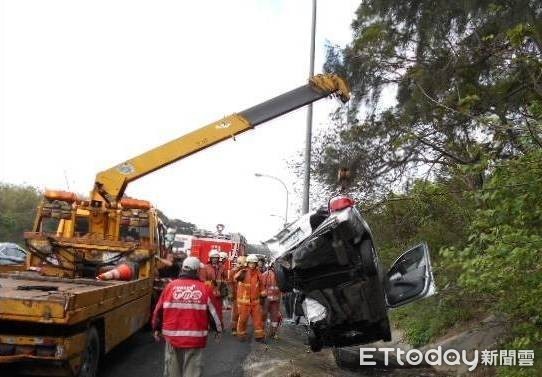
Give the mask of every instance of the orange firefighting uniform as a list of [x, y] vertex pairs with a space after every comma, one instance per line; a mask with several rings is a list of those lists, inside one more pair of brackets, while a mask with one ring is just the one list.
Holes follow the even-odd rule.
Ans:
[[[260, 302], [260, 298], [265, 297], [266, 293], [263, 284], [260, 271], [257, 269], [243, 268], [235, 274], [235, 280], [238, 281], [237, 294], [237, 301], [239, 313], [237, 328], [237, 335], [240, 337], [245, 337], [247, 333], [247, 325], [249, 317], [252, 317], [254, 329], [254, 335], [256, 339], [261, 339], [265, 337], [265, 333], [262, 318], [262, 311]], [[244, 272], [244, 278], [241, 277]]]
[[279, 324], [281, 319], [280, 307], [281, 293], [277, 283], [276, 275], [273, 269], [269, 269], [262, 274], [262, 279], [265, 291], [266, 289], [267, 301], [264, 309], [263, 317], [264, 323], [266, 322], [268, 315], [271, 322], [271, 334], [274, 335]]
[[237, 334], [237, 326], [239, 315], [237, 300], [237, 282], [234, 278], [235, 274], [240, 270], [240, 268], [236, 268], [228, 271], [228, 281], [229, 291], [231, 292], [232, 310], [231, 327], [233, 336]]
[[204, 266], [204, 267], [200, 269], [199, 276], [201, 281], [202, 281], [208, 286], [212, 288], [212, 295], [211, 299], [214, 306], [219, 316], [221, 323], [223, 323], [223, 309], [222, 298], [220, 292], [219, 285], [222, 283], [226, 284], [225, 270], [219, 265], [213, 266], [210, 262]]

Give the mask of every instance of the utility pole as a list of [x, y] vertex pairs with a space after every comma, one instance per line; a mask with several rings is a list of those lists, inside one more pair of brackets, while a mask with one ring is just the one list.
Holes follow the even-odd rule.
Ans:
[[[309, 209], [310, 179], [311, 153], [312, 139], [312, 129], [313, 107], [311, 102], [308, 106], [307, 115], [306, 133], [305, 156], [305, 161], [304, 180], [302, 213], [304, 214], [308, 213]], [[311, 37], [310, 60], [310, 65], [309, 78], [314, 77], [314, 67], [315, 45], [316, 17], [316, 0], [312, 0], [312, 14]]]

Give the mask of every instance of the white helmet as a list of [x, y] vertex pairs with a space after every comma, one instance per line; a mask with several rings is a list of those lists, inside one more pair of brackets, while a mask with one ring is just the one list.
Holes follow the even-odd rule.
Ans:
[[257, 263], [258, 261], [258, 257], [254, 254], [249, 254], [246, 259], [246, 262], [249, 263]]
[[221, 260], [226, 260], [228, 258], [228, 254], [227, 253], [222, 251], [223, 252], [219, 252], [220, 261]]
[[190, 256], [185, 259], [182, 264], [182, 270], [185, 271], [196, 271], [200, 269], [201, 264], [200, 260], [196, 257], [194, 257]]
[[220, 257], [219, 253], [216, 249], [212, 249], [214, 250], [211, 250], [209, 254], [209, 258], [214, 258], [214, 257], [218, 258]]

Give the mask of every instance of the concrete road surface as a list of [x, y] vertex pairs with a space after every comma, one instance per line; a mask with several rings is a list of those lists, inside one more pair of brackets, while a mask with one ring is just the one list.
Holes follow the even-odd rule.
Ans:
[[[348, 370], [337, 368], [331, 351], [327, 349], [317, 353], [307, 352], [307, 347], [303, 344], [304, 336], [301, 327], [290, 325], [283, 325], [278, 340], [271, 340], [266, 344], [262, 344], [252, 341], [241, 343], [228, 332], [224, 335], [220, 343], [216, 343], [211, 335], [204, 353], [205, 366], [204, 371], [204, 377], [273, 377], [277, 376], [298, 377], [344, 377], [367, 376], [412, 377], [426, 377], [435, 375], [432, 371], [415, 369], [401, 370]], [[122, 344], [106, 356], [100, 370], [99, 377], [137, 377], [141, 376], [156, 377], [161, 377], [163, 372], [163, 344], [155, 343], [150, 332], [144, 331], [137, 334]]]

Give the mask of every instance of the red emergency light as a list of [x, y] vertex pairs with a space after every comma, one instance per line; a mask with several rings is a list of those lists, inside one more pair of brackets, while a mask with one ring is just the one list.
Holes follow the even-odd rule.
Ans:
[[353, 207], [356, 203], [355, 202], [352, 198], [345, 196], [338, 196], [333, 198], [332, 198], [329, 203], [329, 209], [330, 213], [336, 212], [344, 209], [349, 207]]

